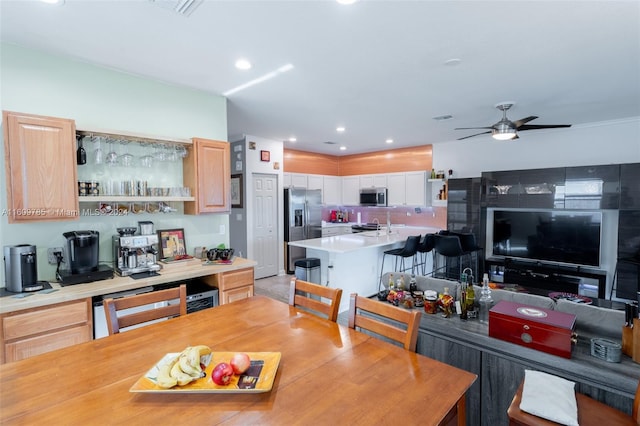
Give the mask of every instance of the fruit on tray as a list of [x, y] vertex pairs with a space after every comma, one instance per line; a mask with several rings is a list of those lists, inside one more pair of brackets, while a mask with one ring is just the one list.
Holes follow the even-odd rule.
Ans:
[[177, 385], [183, 386], [193, 381], [202, 377], [204, 373], [201, 361], [201, 357], [211, 354], [211, 349], [205, 345], [197, 345], [199, 346], [187, 347], [181, 353], [170, 362], [161, 365], [156, 378], [156, 382], [160, 387], [168, 389]]

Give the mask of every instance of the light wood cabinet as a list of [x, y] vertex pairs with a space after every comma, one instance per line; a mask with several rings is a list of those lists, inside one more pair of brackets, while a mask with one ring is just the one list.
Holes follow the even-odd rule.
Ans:
[[191, 188], [195, 200], [184, 203], [184, 214], [193, 214], [230, 212], [230, 148], [228, 142], [194, 138], [192, 151], [183, 161], [183, 175], [184, 185]]
[[254, 267], [215, 274], [211, 276], [203, 277], [204, 280], [211, 285], [218, 288], [219, 292], [219, 304], [222, 305], [230, 303], [234, 301], [254, 296]]
[[2, 363], [15, 361], [68, 346], [90, 341], [93, 335], [92, 310], [91, 298], [62, 303], [45, 307], [13, 312], [1, 316], [2, 350], [0, 354]]
[[69, 220], [78, 218], [78, 201], [76, 159], [75, 121], [68, 119], [40, 116], [3, 111], [7, 200], [7, 214], [9, 223], [26, 223], [51, 220]]

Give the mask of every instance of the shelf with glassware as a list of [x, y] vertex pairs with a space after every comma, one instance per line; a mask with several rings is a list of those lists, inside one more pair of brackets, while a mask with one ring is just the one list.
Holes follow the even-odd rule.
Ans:
[[80, 130], [76, 132], [77, 143], [78, 193], [79, 203], [98, 203], [98, 211], [104, 214], [110, 214], [115, 211], [130, 210], [137, 213], [146, 211], [150, 213], [178, 211], [171, 203], [176, 202], [195, 201], [190, 188], [182, 186], [182, 160], [187, 156], [192, 145], [191, 141], [175, 140], [138, 135]]

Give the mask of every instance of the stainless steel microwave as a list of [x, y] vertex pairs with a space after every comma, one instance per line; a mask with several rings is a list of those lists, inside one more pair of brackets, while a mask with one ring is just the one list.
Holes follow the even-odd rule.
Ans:
[[387, 206], [387, 188], [361, 188], [360, 191], [360, 206]]

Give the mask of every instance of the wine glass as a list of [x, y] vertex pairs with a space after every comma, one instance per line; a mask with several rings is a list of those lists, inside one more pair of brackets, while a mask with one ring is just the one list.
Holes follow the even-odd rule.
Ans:
[[116, 140], [116, 139], [108, 137], [107, 142], [110, 148], [105, 158], [105, 162], [110, 166], [113, 166], [117, 164], [118, 156], [118, 155], [113, 146], [113, 144]]
[[126, 151], [118, 157], [118, 160], [121, 165], [125, 167], [129, 167], [133, 165], [133, 155], [129, 153], [129, 142], [125, 140], [121, 140], [119, 143], [125, 147], [124, 150]]

